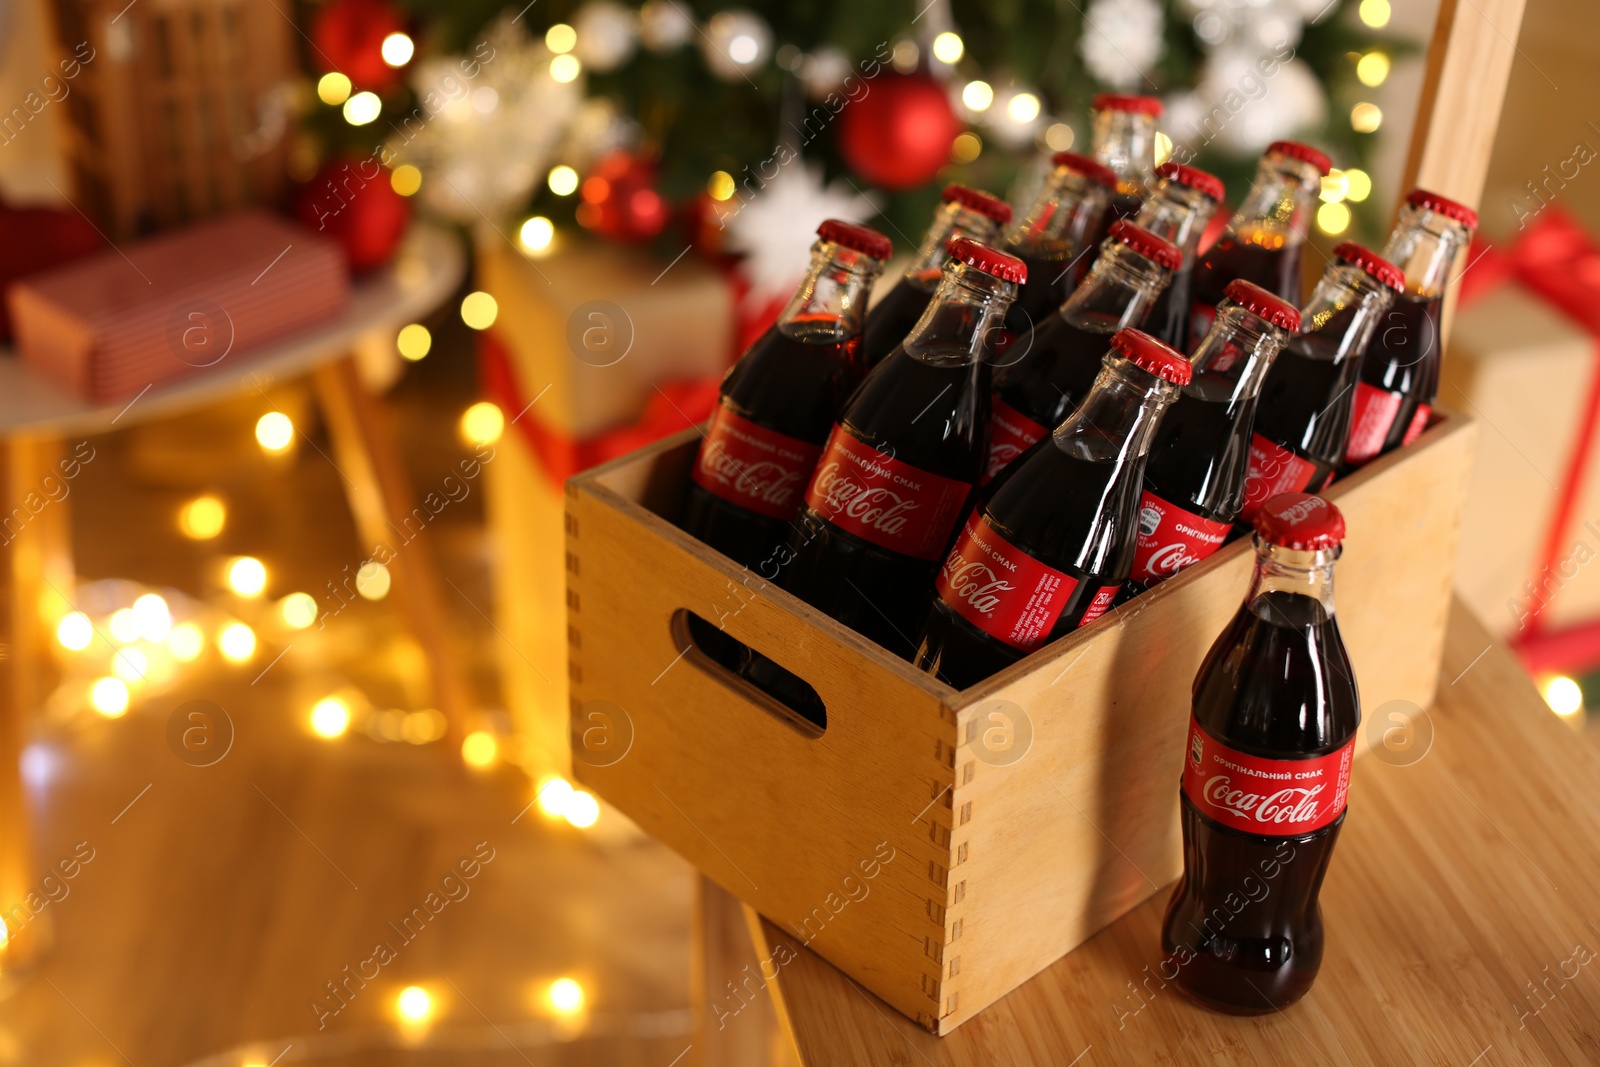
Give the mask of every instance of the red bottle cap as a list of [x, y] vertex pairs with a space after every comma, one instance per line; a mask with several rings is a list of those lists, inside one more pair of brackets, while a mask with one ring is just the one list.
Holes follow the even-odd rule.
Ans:
[[1411, 191], [1405, 200], [1408, 204], [1434, 211], [1461, 223], [1470, 230], [1476, 230], [1478, 223], [1477, 212], [1465, 205], [1429, 191], [1419, 188]]
[[988, 193], [963, 185], [953, 183], [946, 186], [941, 195], [941, 199], [946, 202], [956, 202], [990, 218], [1002, 225], [1009, 223], [1012, 217], [1012, 209], [1006, 202]]
[[1268, 543], [1299, 551], [1318, 551], [1339, 547], [1345, 535], [1345, 522], [1338, 508], [1323, 497], [1304, 493], [1283, 493], [1266, 500], [1254, 521], [1254, 529]]
[[965, 238], [956, 238], [950, 242], [948, 249], [950, 257], [1000, 279], [1019, 284], [1026, 283], [1027, 269], [1022, 260], [984, 244]]
[[1182, 255], [1179, 249], [1166, 240], [1126, 219], [1119, 219], [1111, 224], [1107, 232], [1109, 236], [1168, 270], [1175, 270], [1181, 265]]
[[1115, 172], [1103, 164], [1089, 156], [1071, 152], [1058, 152], [1052, 156], [1052, 164], [1056, 167], [1064, 167], [1077, 171], [1097, 183], [1108, 188], [1115, 188], [1118, 182]]
[[817, 234], [822, 239], [859, 252], [874, 259], [887, 260], [892, 255], [893, 247], [890, 239], [876, 230], [866, 226], [837, 219], [824, 220], [818, 228]]
[[1097, 110], [1110, 110], [1140, 113], [1160, 117], [1164, 111], [1164, 106], [1157, 97], [1103, 92], [1096, 95], [1092, 101], [1092, 109]]
[[1192, 378], [1192, 367], [1188, 360], [1172, 348], [1149, 334], [1135, 328], [1123, 328], [1111, 336], [1110, 347], [1136, 365], [1163, 380], [1181, 386], [1189, 384]]
[[1156, 168], [1155, 175], [1194, 189], [1220, 203], [1225, 198], [1225, 186], [1221, 179], [1207, 172], [1191, 166], [1169, 161]]
[[1392, 263], [1368, 249], [1354, 242], [1344, 242], [1335, 247], [1334, 253], [1336, 257], [1360, 269], [1376, 280], [1397, 292], [1404, 292], [1404, 273]]
[[1310, 164], [1319, 170], [1321, 175], [1327, 176], [1331, 169], [1331, 159], [1324, 153], [1308, 145], [1299, 142], [1283, 140], [1275, 142], [1268, 146], [1267, 152], [1283, 154]]
[[1256, 284], [1243, 279], [1236, 279], [1228, 283], [1224, 290], [1225, 297], [1271, 324], [1292, 332], [1298, 331], [1301, 324], [1301, 313], [1291, 304]]

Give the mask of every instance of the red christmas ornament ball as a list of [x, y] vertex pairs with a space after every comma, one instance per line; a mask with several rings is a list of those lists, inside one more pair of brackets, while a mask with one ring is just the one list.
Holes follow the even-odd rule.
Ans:
[[610, 239], [622, 241], [644, 241], [658, 236], [666, 226], [670, 214], [668, 204], [655, 188], [656, 174], [654, 165], [650, 160], [626, 151], [617, 151], [602, 159], [581, 184], [580, 193], [583, 202], [578, 209], [577, 217], [580, 224]]
[[893, 191], [921, 186], [934, 178], [940, 168], [949, 160], [952, 142], [963, 128], [944, 87], [926, 73], [882, 75], [866, 96], [846, 104], [839, 115], [838, 142], [843, 159], [856, 173], [876, 185]]
[[368, 89], [380, 91], [397, 83], [401, 72], [385, 63], [381, 53], [382, 41], [391, 34], [405, 31], [405, 21], [399, 10], [386, 0], [333, 0], [317, 11], [312, 21], [310, 34], [315, 60], [324, 71], [338, 70], [348, 76], [357, 90]]
[[353, 274], [384, 264], [393, 254], [408, 225], [411, 211], [409, 201], [393, 190], [390, 171], [371, 157], [341, 157], [326, 163], [296, 197], [296, 215], [305, 226], [338, 242]]

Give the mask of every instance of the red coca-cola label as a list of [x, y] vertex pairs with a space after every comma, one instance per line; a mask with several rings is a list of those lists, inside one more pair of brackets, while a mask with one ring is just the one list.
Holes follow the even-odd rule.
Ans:
[[1362, 464], [1378, 456], [1399, 412], [1403, 399], [1402, 394], [1373, 386], [1363, 381], [1357, 383], [1353, 403], [1352, 425], [1346, 455], [1346, 463]]
[[[1080, 581], [1075, 576], [1048, 566], [1006, 540], [974, 510], [936, 579], [936, 593], [949, 607], [985, 633], [1023, 651], [1031, 651], [1045, 643]], [[1116, 591], [1112, 586], [1098, 591], [1082, 619], [1085, 624], [1104, 613]]]
[[1135, 552], [1130, 576], [1136, 582], [1149, 585], [1171, 576], [1213, 554], [1224, 543], [1232, 524], [1210, 520], [1186, 510], [1146, 491], [1141, 496]]
[[1249, 452], [1249, 466], [1244, 493], [1244, 501], [1240, 518], [1248, 524], [1265, 502], [1278, 494], [1304, 491], [1317, 473], [1317, 465], [1258, 434], [1253, 434]]
[[970, 484], [919, 469], [874, 449], [836, 424], [806, 494], [807, 504], [834, 525], [876, 545], [907, 556], [931, 560], [939, 559], [971, 488]]
[[1313, 832], [1331, 824], [1345, 811], [1355, 736], [1327, 755], [1301, 759], [1268, 759], [1245, 754], [1214, 738], [1192, 717], [1182, 782], [1183, 793], [1203, 814], [1228, 827], [1258, 836], [1295, 836]]
[[1426, 428], [1432, 410], [1430, 405], [1420, 404], [1417, 408], [1402, 438], [1402, 446], [1410, 444], [1423, 433]]
[[982, 483], [986, 483], [998, 474], [1001, 470], [1049, 432], [1049, 428], [1042, 426], [996, 397], [992, 402], [989, 461]]
[[787, 519], [800, 507], [801, 494], [822, 452], [822, 447], [772, 431], [733, 412], [726, 404], [720, 404], [713, 416], [691, 475], [695, 484], [739, 506], [772, 518]]
[[1085, 626], [1099, 618], [1110, 608], [1117, 592], [1117, 585], [1104, 586], [1095, 593], [1078, 623], [1079, 627]]

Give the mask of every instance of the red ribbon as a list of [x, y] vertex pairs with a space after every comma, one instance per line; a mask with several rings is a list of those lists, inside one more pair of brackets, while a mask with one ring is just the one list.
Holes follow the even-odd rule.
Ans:
[[[1597, 340], [1597, 364], [1587, 389], [1578, 433], [1564, 471], [1533, 579], [1535, 591], [1544, 591], [1544, 577], [1552, 572], [1563, 554], [1600, 426], [1600, 245], [1559, 207], [1546, 207], [1530, 228], [1503, 252], [1475, 240], [1469, 255], [1469, 267], [1460, 284], [1463, 306], [1514, 279], [1566, 315]], [[1525, 631], [1515, 642], [1528, 661], [1545, 658], [1531, 645], [1543, 630], [1543, 609], [1531, 616]], [[1570, 642], [1562, 641], [1562, 655], [1571, 655]], [[1590, 656], [1600, 659], [1600, 642]]]

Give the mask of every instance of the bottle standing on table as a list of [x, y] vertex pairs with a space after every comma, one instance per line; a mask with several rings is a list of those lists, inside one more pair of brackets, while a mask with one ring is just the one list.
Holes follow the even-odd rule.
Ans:
[[1440, 362], [1439, 329], [1444, 290], [1458, 253], [1467, 247], [1477, 226], [1477, 214], [1470, 207], [1418, 188], [1410, 193], [1382, 253], [1403, 271], [1406, 284], [1367, 345], [1356, 390], [1351, 434], [1345, 458], [1345, 469], [1352, 469], [1414, 440], [1424, 430], [1437, 394]]
[[1322, 276], [1309, 303], [1302, 310], [1302, 332], [1291, 339], [1268, 372], [1257, 409], [1241, 521], [1250, 524], [1265, 501], [1285, 492], [1318, 492], [1330, 484], [1347, 446], [1356, 379], [1363, 350], [1394, 296], [1403, 286], [1403, 277], [1396, 266], [1352, 241], [1336, 247], [1335, 259]]
[[989, 193], [952, 183], [944, 188], [940, 205], [916, 257], [890, 291], [868, 311], [862, 343], [866, 369], [872, 369], [901, 343], [920, 319], [941, 281], [941, 269], [948, 257], [948, 246], [953, 239], [963, 237], [988, 245], [996, 245], [1001, 228], [1012, 220], [1011, 206]]
[[1008, 470], [979, 508], [973, 510], [939, 573], [915, 663], [957, 689], [969, 687], [1054, 639], [1096, 619], [1106, 611], [1130, 570], [1141, 484], [1149, 444], [1163, 413], [1190, 379], [1192, 367], [1178, 352], [1136, 329], [1114, 333], [1099, 376], [1082, 404], [1049, 436]]
[[1114, 221], [1088, 276], [1059, 309], [1036, 326], [1032, 332], [1016, 340], [995, 373], [995, 391], [986, 482], [1071, 413], [1096, 380], [1109, 337], [1120, 329], [1142, 326], [1157, 296], [1182, 258], [1176, 247], [1127, 220]]
[[1087, 252], [1104, 237], [1110, 193], [1116, 188], [1117, 177], [1110, 169], [1088, 157], [1067, 151], [1052, 156], [1053, 170], [1038, 198], [1007, 232], [1000, 248], [1025, 262], [1029, 279], [1008, 311], [1004, 339], [992, 344], [998, 366], [1005, 363], [1004, 343], [1022, 335], [1055, 312], [1076, 287]]
[[1132, 588], [1145, 589], [1208, 557], [1224, 543], [1243, 505], [1251, 437], [1259, 391], [1276, 355], [1300, 327], [1300, 311], [1255, 284], [1240, 279], [1229, 284], [1212, 328], [1190, 359], [1195, 375], [1163, 419], [1151, 446], [1140, 503], [1137, 538], [1129, 579]]
[[893, 249], [889, 239], [874, 229], [830, 219], [820, 225], [809, 270], [779, 319], [724, 376], [719, 399], [694, 465], [682, 528], [723, 554], [770, 579], [776, 575], [774, 552], [786, 545], [805, 490], [838, 412], [865, 374], [858, 351], [866, 298]]
[[1301, 292], [1301, 254], [1323, 178], [1332, 166], [1326, 154], [1299, 142], [1279, 141], [1269, 146], [1259, 162], [1251, 190], [1216, 243], [1202, 255], [1196, 265], [1189, 342], [1195, 345], [1209, 330], [1216, 303], [1221, 299], [1227, 283], [1239, 277], [1253, 282], [1291, 303], [1299, 305]]
[[1164, 913], [1162, 971], [1187, 997], [1205, 1007], [1232, 1014], [1262, 1014], [1283, 1009], [1309, 991], [1320, 966], [1325, 941], [1318, 896], [1346, 810], [1349, 776], [1360, 712], [1352, 668], [1334, 616], [1333, 569], [1345, 531], [1339, 510], [1321, 497], [1287, 493], [1268, 502], [1256, 517], [1256, 565], [1243, 606], [1209, 651], [1196, 678], [1180, 794], [1184, 873]]
[[1182, 164], [1167, 162], [1156, 169], [1157, 178], [1135, 221], [1178, 248], [1182, 254], [1182, 263], [1174, 273], [1170, 284], [1159, 294], [1147, 320], [1147, 332], [1180, 351], [1189, 350], [1190, 311], [1193, 300], [1193, 275], [1200, 238], [1225, 196], [1225, 187], [1221, 180], [1207, 172]]
[[1118, 176], [1118, 185], [1111, 204], [1112, 218], [1134, 218], [1139, 212], [1154, 181], [1157, 122], [1165, 109], [1157, 97], [1100, 92], [1092, 100], [1092, 155], [1112, 170]]
[[795, 595], [899, 655], [910, 658], [932, 594], [933, 578], [974, 485], [986, 466], [991, 365], [983, 358], [986, 335], [999, 324], [1027, 270], [1020, 260], [974, 241], [952, 241], [942, 283], [911, 335], [861, 384], [839, 417], [809, 487], [783, 583]]

